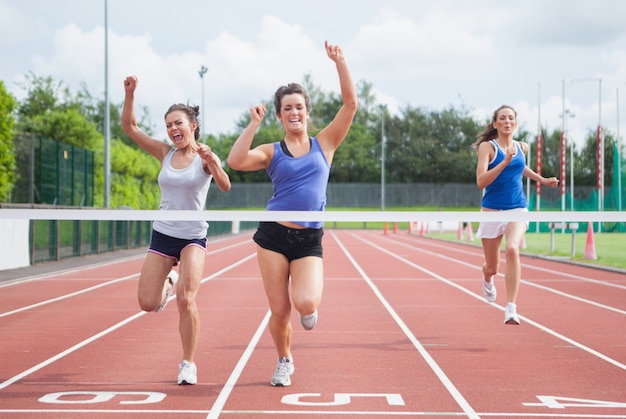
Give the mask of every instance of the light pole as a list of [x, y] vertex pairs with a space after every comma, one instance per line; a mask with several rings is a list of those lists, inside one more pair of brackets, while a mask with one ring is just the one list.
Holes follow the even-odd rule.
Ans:
[[[536, 147], [536, 173], [542, 176], [542, 151], [543, 145], [541, 121], [541, 83], [538, 83], [538, 130], [535, 147]], [[536, 211], [539, 212], [540, 211], [541, 189], [541, 183], [536, 181]], [[540, 224], [538, 221], [536, 224], [536, 232], [539, 233], [540, 229]]]
[[105, 81], [104, 124], [104, 138], [105, 142], [104, 159], [104, 208], [110, 208], [110, 192], [111, 188], [110, 167], [110, 116], [108, 86], [108, 9], [107, 0], [105, 0], [104, 3], [105, 37], [104, 41], [105, 53], [104, 60], [105, 64], [104, 69]]
[[616, 118], [617, 126], [616, 124], [617, 148], [617, 168], [613, 170], [617, 170], [617, 184], [618, 190], [617, 197], [618, 195], [617, 210], [622, 212], [622, 198], [621, 165], [621, 161], [622, 155], [620, 134], [619, 123], [620, 114], [619, 107], [619, 86], [616, 89]]
[[[565, 124], [566, 118], [564, 117], [562, 119], [562, 127], [560, 139], [560, 161], [559, 168], [560, 180], [561, 206], [561, 211], [565, 211], [565, 202], [566, 180], [566, 149]], [[565, 105], [565, 78], [562, 81], [562, 115], [565, 115], [566, 110]], [[562, 233], [564, 233], [564, 228], [562, 228]]]
[[385, 212], [385, 150], [386, 146], [385, 123], [385, 115], [386, 106], [381, 104], [380, 106], [381, 112], [381, 210]]
[[573, 141], [570, 141], [568, 130], [567, 118], [573, 118], [576, 116], [568, 109], [565, 110], [565, 115], [561, 115], [562, 118], [565, 118], [564, 127], [564, 133], [566, 141], [569, 145], [570, 151], [570, 196], [571, 194], [570, 203], [570, 211], [574, 211], [574, 145]]
[[[582, 78], [580, 79], [571, 79], [570, 83], [579, 82], [587, 82], [589, 81], [598, 82], [598, 104], [599, 116], [597, 130], [597, 166], [597, 178], [598, 200], [598, 211], [603, 211], [604, 189], [604, 143], [602, 135], [601, 120], [602, 81], [602, 78]], [[598, 232], [601, 232], [601, 222], [598, 222]]]
[[207, 73], [208, 69], [206, 66], [202, 65], [199, 71], [199, 75], [201, 79], [201, 98], [202, 114], [202, 118], [200, 123], [201, 125], [201, 140], [202, 142], [206, 142], [204, 139], [205, 132], [204, 129], [205, 124], [204, 115], [205, 115], [204, 110], [204, 75]]

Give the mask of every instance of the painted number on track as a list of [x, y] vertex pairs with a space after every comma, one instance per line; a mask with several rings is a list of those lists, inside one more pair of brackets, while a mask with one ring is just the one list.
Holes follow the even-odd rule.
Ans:
[[404, 406], [405, 404], [400, 394], [365, 393], [334, 393], [334, 400], [329, 402], [323, 401], [303, 401], [302, 398], [317, 398], [321, 397], [321, 393], [300, 393], [298, 394], [289, 394], [282, 397], [281, 402], [285, 404], [301, 406], [337, 406], [350, 404], [353, 398], [357, 397], [364, 398], [364, 397], [371, 398], [373, 397], [384, 398], [390, 406]]
[[567, 407], [571, 407], [606, 408], [626, 408], [626, 403], [620, 402], [598, 400], [552, 396], [536, 396], [540, 401], [540, 403], [523, 403], [524, 406], [538, 407], [547, 407], [553, 409], [564, 409]]
[[46, 394], [38, 400], [43, 403], [60, 404], [90, 404], [108, 402], [116, 398], [121, 399], [118, 404], [147, 404], [160, 402], [166, 397], [166, 393], [154, 392], [121, 392], [99, 391], [72, 391], [68, 392], [61, 392]]

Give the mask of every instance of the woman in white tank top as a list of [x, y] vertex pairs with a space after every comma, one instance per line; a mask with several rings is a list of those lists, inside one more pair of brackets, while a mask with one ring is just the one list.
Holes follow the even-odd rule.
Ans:
[[[194, 360], [199, 330], [199, 317], [195, 300], [203, 273], [206, 254], [206, 223], [193, 221], [154, 221], [152, 239], [141, 273], [138, 288], [138, 298], [141, 309], [145, 311], [162, 311], [175, 290], [180, 320], [179, 329], [183, 352], [182, 361], [179, 366], [178, 384], [197, 384], [197, 371]], [[137, 124], [134, 109], [134, 94], [137, 84], [136, 76], [129, 76], [124, 80], [125, 98], [122, 115], [122, 126], [127, 135], [143, 149], [158, 159], [162, 167], [159, 177], [161, 196], [160, 210], [202, 210], [212, 178], [220, 190], [229, 191], [231, 186], [229, 177], [223, 169], [219, 158], [204, 144], [197, 143], [199, 136], [198, 108], [181, 104], [174, 105], [164, 114], [168, 136], [174, 146], [148, 136]], [[171, 269], [179, 264], [179, 273]]]

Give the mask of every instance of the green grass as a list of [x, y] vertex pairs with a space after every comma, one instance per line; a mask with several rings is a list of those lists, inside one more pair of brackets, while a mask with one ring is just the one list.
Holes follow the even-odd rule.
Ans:
[[[551, 244], [550, 233], [537, 233], [529, 230], [525, 237], [526, 248], [521, 250], [524, 254], [538, 255], [617, 269], [626, 270], [626, 233], [594, 233], [594, 241], [597, 259], [584, 259], [587, 233], [578, 231], [575, 238], [575, 248], [574, 257], [571, 257], [572, 234], [568, 232], [562, 233], [558, 230], [554, 235], [554, 251], [551, 251]], [[325, 223], [325, 228], [358, 229], [370, 229], [384, 231], [385, 222], [379, 222], [341, 221]], [[417, 212], [424, 211], [428, 212], [439, 211], [445, 212], [472, 211], [479, 211], [474, 207], [437, 208], [429, 207], [387, 207], [385, 211], [408, 211]], [[458, 242], [457, 237], [457, 232], [430, 232], [425, 235], [431, 238]], [[345, 211], [349, 212], [366, 211], [380, 211], [379, 207], [358, 208], [326, 207], [326, 211]], [[408, 222], [397, 222], [397, 232], [408, 232]], [[480, 240], [474, 237], [473, 245], [480, 246]], [[393, 227], [393, 223], [388, 223], [387, 227], [391, 234]], [[478, 222], [472, 223], [474, 232], [478, 229]], [[265, 208], [247, 208], [244, 210], [262, 210]]]
[[[554, 237], [553, 251], [551, 251], [551, 242], [550, 233], [541, 233], [527, 232], [525, 239], [526, 248], [521, 249], [521, 253], [555, 258], [563, 260], [569, 260], [592, 265], [626, 270], [625, 245], [626, 233], [594, 233], [594, 242], [597, 259], [584, 259], [587, 233], [577, 233], [575, 237], [574, 258], [571, 257], [572, 233], [555, 232]], [[428, 237], [443, 240], [459, 242], [456, 232], [432, 232], [425, 235]], [[480, 246], [480, 240], [474, 237], [473, 245]], [[464, 236], [463, 243], [469, 243]], [[506, 241], [503, 238], [503, 249]]]
[[[597, 259], [584, 259], [586, 245], [587, 233], [578, 231], [574, 239], [574, 256], [571, 258], [572, 236], [570, 232], [562, 233], [558, 230], [553, 237], [553, 244], [551, 244], [550, 233], [537, 233], [528, 231], [525, 237], [526, 249], [521, 249], [522, 253], [555, 258], [593, 265], [626, 270], [626, 233], [594, 233], [594, 243]], [[384, 222], [331, 222], [326, 224], [326, 228], [360, 228], [384, 230]], [[436, 211], [452, 212], [457, 211], [478, 211], [473, 207], [442, 208], [422, 207], [389, 207], [386, 211], [411, 211], [416, 212], [425, 211], [429, 212]], [[432, 232], [427, 234], [427, 237], [444, 240], [457, 241], [457, 232]], [[379, 211], [380, 208], [329, 208], [328, 211]], [[397, 225], [397, 231], [408, 232], [408, 223], [400, 221]], [[480, 246], [480, 240], [474, 237], [473, 245]], [[478, 223], [472, 223], [474, 232], [478, 229]], [[391, 231], [394, 225], [388, 224], [387, 228]]]

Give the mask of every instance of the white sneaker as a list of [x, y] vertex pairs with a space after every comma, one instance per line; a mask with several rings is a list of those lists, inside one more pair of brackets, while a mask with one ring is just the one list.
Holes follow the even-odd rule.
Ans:
[[483, 278], [483, 288], [482, 286], [483, 296], [487, 302], [494, 302], [496, 299], [497, 293], [493, 277], [491, 281], [492, 282], [486, 282]]
[[178, 274], [175, 270], [171, 270], [167, 278], [172, 286], [166, 291], [166, 293], [165, 297], [161, 303], [154, 311], [155, 312], [159, 312], [165, 309], [166, 306], [169, 300], [175, 289], [177, 281], [178, 281]]
[[290, 386], [291, 382], [290, 377], [293, 373], [295, 369], [293, 364], [293, 360], [283, 357], [278, 360], [275, 372], [271, 380], [271, 385], [276, 386], [283, 387]]
[[299, 312], [298, 315], [299, 319], [302, 326], [305, 330], [312, 330], [316, 325], [318, 317], [318, 313], [316, 309], [312, 314], [302, 316]]
[[516, 312], [516, 305], [512, 303], [508, 303], [506, 307], [505, 308], [505, 318], [504, 323], [506, 324], [519, 325], [520, 321], [518, 316]]
[[180, 385], [193, 385], [197, 384], [197, 368], [195, 363], [191, 363], [185, 360], [183, 360], [179, 366], [179, 372], [177, 382]]

